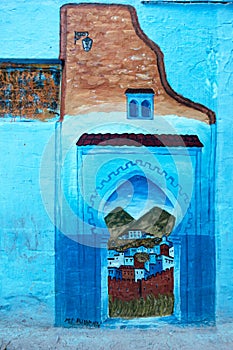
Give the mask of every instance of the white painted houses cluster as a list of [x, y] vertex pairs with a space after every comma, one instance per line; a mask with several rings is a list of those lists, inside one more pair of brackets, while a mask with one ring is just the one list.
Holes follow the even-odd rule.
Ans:
[[[108, 274], [110, 278], [122, 279], [122, 269], [126, 268], [134, 270], [134, 277], [135, 281], [142, 279], [146, 279], [150, 276], [157, 275], [155, 274], [164, 270], [169, 269], [174, 266], [174, 248], [171, 242], [167, 240], [167, 236], [163, 236], [162, 240], [159, 245], [156, 245], [151, 248], [142, 245], [138, 247], [133, 247], [129, 248], [122, 252], [118, 252], [117, 250], [111, 249], [108, 250]], [[148, 253], [148, 258], [143, 262], [138, 262], [135, 256], [138, 253]]]
[[139, 230], [129, 230], [128, 232], [120, 236], [119, 235], [119, 239], [125, 240], [130, 239], [138, 239], [149, 238], [153, 238], [154, 236], [152, 234], [144, 232], [145, 231]]

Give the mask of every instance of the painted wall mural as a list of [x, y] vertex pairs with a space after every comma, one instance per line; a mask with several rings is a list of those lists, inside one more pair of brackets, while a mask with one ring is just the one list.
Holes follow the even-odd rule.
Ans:
[[[61, 98], [61, 122], [57, 132], [60, 170], [58, 165], [59, 183], [57, 189], [56, 210], [60, 213], [56, 223], [56, 321], [57, 325], [72, 324], [90, 324], [99, 325], [110, 321], [134, 318], [149, 317], [166, 316], [187, 322], [214, 319], [215, 281], [214, 226], [210, 224], [215, 209], [211, 206], [213, 188], [209, 181], [213, 176], [213, 153], [215, 129], [215, 113], [204, 106], [193, 102], [174, 92], [167, 81], [162, 53], [158, 46], [147, 37], [140, 28], [135, 10], [132, 6], [118, 5], [84, 4], [79, 5], [69, 4], [61, 7], [61, 35], [60, 58], [64, 63]], [[205, 258], [207, 250], [213, 252], [207, 262]], [[66, 143], [68, 137], [75, 140], [75, 144]]]
[[[39, 319], [42, 308], [44, 318], [57, 326], [87, 326], [152, 325], [161, 320], [169, 322], [215, 322], [216, 314], [215, 160], [216, 146], [216, 117], [212, 110], [175, 92], [167, 80], [163, 54], [159, 46], [148, 37], [141, 29], [135, 9], [130, 5], [90, 4], [66, 4], [60, 8], [60, 60], [0, 60], [0, 120], [2, 128], [2, 147], [12, 139], [7, 151], [15, 160], [8, 173], [9, 159], [4, 157], [1, 179], [4, 183], [12, 172], [11, 184], [6, 188], [5, 199], [14, 194], [13, 209], [4, 209], [3, 227], [4, 237], [1, 241], [2, 265], [8, 277], [3, 289], [4, 302], [0, 309], [12, 313], [20, 305], [30, 305], [26, 319], [33, 308]], [[32, 199], [23, 202], [22, 190], [18, 192], [15, 180], [21, 178], [23, 193], [32, 193]], [[22, 281], [17, 261], [26, 257], [21, 271], [29, 271]], [[15, 294], [11, 296], [15, 281], [19, 281]], [[180, 75], [180, 82], [185, 85], [186, 81]], [[28, 214], [34, 205], [34, 215]]]
[[[145, 347], [162, 348], [173, 344], [200, 349], [207, 342], [212, 347], [231, 347], [233, 308], [232, 298], [233, 292], [233, 220], [232, 193], [230, 183], [233, 176], [232, 107], [233, 103], [232, 4], [173, 4], [123, 0], [119, 2], [135, 6], [135, 10], [128, 6], [120, 6], [111, 8], [108, 0], [100, 0], [108, 5], [75, 6], [62, 8], [63, 28], [63, 52], [59, 61], [59, 8], [66, 0], [52, 1], [1, 1], [0, 92], [0, 289], [1, 346], [9, 348], [85, 347], [108, 348], [123, 344], [117, 348]], [[163, 230], [160, 218], [150, 225], [138, 226], [154, 209], [174, 218], [170, 228]], [[160, 242], [164, 235], [174, 249], [173, 267], [160, 271], [160, 261], [167, 258], [167, 251], [160, 251]], [[121, 237], [113, 246], [113, 234], [105, 221], [119, 210], [124, 216], [113, 222]], [[54, 324], [61, 326], [88, 326], [73, 331], [53, 328]], [[62, 93], [62, 118], [59, 122], [59, 97]], [[63, 74], [62, 86], [57, 85], [56, 76]], [[103, 327], [102, 331], [88, 330], [89, 326]], [[216, 124], [214, 113], [194, 102], [203, 104], [216, 112]], [[123, 229], [125, 218], [129, 219], [129, 226]], [[43, 88], [43, 74], [47, 79]], [[171, 293], [168, 287], [172, 281]], [[173, 254], [169, 252], [169, 262]]]
[[[159, 47], [144, 34], [139, 25], [136, 12], [132, 6], [116, 5], [90, 4], [74, 5], [70, 4], [62, 7], [61, 12], [61, 35], [60, 58], [65, 61], [65, 67], [63, 77], [62, 110], [62, 114], [75, 115], [93, 111], [98, 107], [99, 112], [104, 111], [108, 112], [115, 111], [126, 112], [125, 93], [128, 88], [141, 89], [154, 89], [156, 114], [167, 115], [176, 112], [177, 115], [213, 123], [215, 119], [214, 113], [203, 106], [192, 102], [175, 93], [167, 82], [163, 60], [163, 55]], [[82, 48], [81, 42], [75, 40], [77, 30], [83, 31], [84, 27], [93, 41], [92, 49], [87, 52]]]
[[[149, 181], [140, 176], [135, 176], [130, 179], [130, 183], [133, 187], [133, 197], [131, 203], [127, 208], [117, 207], [110, 211], [106, 209], [108, 213], [105, 217], [105, 221], [110, 234], [110, 238], [108, 244], [108, 291], [110, 300], [109, 309], [109, 313], [110, 317], [116, 316], [151, 316], [167, 314], [172, 314], [173, 310], [173, 285], [174, 247], [167, 237], [171, 232], [174, 225], [174, 217], [165, 211], [156, 206], [152, 206], [147, 212], [142, 213], [144, 200], [150, 197], [151, 201], [157, 203], [158, 197], [162, 197], [162, 203], [164, 203], [164, 193], [157, 187], [151, 183], [148, 190]], [[111, 195], [106, 205], [108, 208], [114, 200], [114, 206], [116, 205], [115, 196], [120, 203], [125, 201], [129, 187], [127, 180]]]

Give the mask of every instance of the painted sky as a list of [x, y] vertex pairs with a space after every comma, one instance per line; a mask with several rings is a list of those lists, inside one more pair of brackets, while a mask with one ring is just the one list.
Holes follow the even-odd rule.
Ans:
[[150, 210], [152, 207], [157, 206], [162, 208], [167, 207], [172, 208], [172, 204], [161, 189], [156, 185], [148, 179], [147, 180], [144, 176], [136, 175], [128, 180], [122, 180], [116, 189], [108, 199], [104, 209], [106, 215], [116, 207], [121, 207], [137, 220], [140, 217]]

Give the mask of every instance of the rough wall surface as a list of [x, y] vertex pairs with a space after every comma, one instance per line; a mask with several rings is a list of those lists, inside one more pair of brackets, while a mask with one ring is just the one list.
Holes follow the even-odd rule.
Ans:
[[217, 36], [218, 40], [218, 72], [217, 76], [218, 86], [217, 113], [218, 113], [217, 134], [216, 173], [216, 220], [217, 260], [216, 285], [218, 298], [216, 307], [217, 317], [220, 319], [232, 319], [233, 311], [233, 283], [228, 281], [224, 276], [229, 274], [231, 280], [233, 280], [233, 263], [232, 254], [233, 238], [231, 234], [233, 222], [229, 218], [233, 215], [232, 198], [232, 188], [230, 187], [227, 179], [233, 178], [233, 168], [232, 166], [233, 158], [231, 150], [232, 146], [232, 109], [233, 97], [232, 88], [233, 78], [232, 74], [233, 68], [232, 37], [233, 33], [232, 24], [232, 7], [227, 7], [219, 9], [218, 14]]
[[8, 62], [0, 62], [0, 117], [10, 117], [14, 118], [19, 117], [29, 119], [34, 119], [47, 120], [55, 117], [59, 110], [60, 85], [61, 65], [43, 64], [24, 64]]
[[[3, 121], [0, 126], [0, 145], [1, 171], [0, 182], [1, 194], [0, 199], [1, 213], [0, 258], [1, 262], [0, 267], [1, 319], [27, 321], [37, 324], [53, 324], [54, 318], [54, 228], [49, 220], [43, 205], [40, 192], [40, 181], [46, 182], [46, 186], [51, 186], [50, 174], [45, 178], [40, 177], [40, 165], [44, 147], [54, 129], [53, 123], [25, 122], [17, 122]], [[40, 141], [35, 142], [36, 138]]]
[[[158, 46], [151, 41], [141, 30], [134, 7], [118, 5], [111, 6], [103, 5], [85, 5], [77, 6], [70, 5], [62, 7], [61, 14], [61, 45], [60, 58], [66, 61], [63, 74], [62, 109], [62, 114], [75, 115], [97, 110], [105, 111], [126, 111], [125, 92], [128, 88], [153, 88], [155, 95], [155, 115], [166, 115], [175, 114], [197, 119], [207, 122], [214, 123], [214, 116], [208, 118], [208, 112], [203, 106], [198, 108], [189, 101], [178, 96], [167, 84], [163, 63], [163, 55]], [[74, 43], [74, 34], [77, 30], [88, 32], [93, 41], [92, 49], [86, 53], [81, 46], [81, 40]]]
[[[175, 90], [194, 101], [204, 104], [215, 111], [217, 116], [216, 187], [216, 200], [213, 204], [216, 208], [217, 286], [217, 298], [216, 311], [218, 319], [223, 321], [233, 317], [233, 296], [232, 273], [233, 269], [232, 238], [233, 224], [231, 218], [233, 213], [232, 204], [232, 192], [230, 182], [233, 176], [232, 164], [233, 160], [232, 151], [233, 144], [232, 129], [232, 107], [233, 98], [231, 86], [233, 69], [232, 42], [232, 5], [226, 5], [144, 5], [137, 1], [123, 1], [117, 2], [135, 6], [143, 31], [160, 46], [164, 54], [168, 81]], [[18, 300], [20, 294], [23, 299], [39, 300], [37, 306], [49, 299], [51, 303], [41, 320], [45, 324], [53, 324], [53, 295], [54, 291], [53, 278], [53, 257], [54, 245], [52, 233], [53, 229], [47, 217], [42, 204], [38, 185], [40, 160], [45, 145], [53, 131], [53, 127], [35, 126], [28, 124], [7, 123], [1, 125], [1, 189], [5, 189], [1, 193], [1, 277], [2, 309], [14, 311], [19, 302], [14, 303], [12, 297]], [[22, 1], [1, 1], [1, 24], [2, 22], [0, 57], [5, 58], [59, 58], [59, 7], [67, 2], [61, 0], [36, 2], [34, 0]], [[34, 307], [28, 309], [28, 300], [18, 313], [24, 318], [29, 316]], [[36, 243], [36, 232], [43, 236], [41, 240], [41, 256]], [[42, 270], [42, 263], [45, 257], [50, 260], [46, 265], [46, 272]], [[37, 231], [33, 223], [32, 217], [36, 219]], [[25, 238], [25, 230], [22, 225], [27, 226], [26, 235], [30, 238]], [[16, 244], [16, 235], [20, 244]], [[24, 146], [29, 141], [30, 147]], [[37, 273], [39, 263], [41, 270]], [[29, 185], [31, 181], [35, 181], [33, 185]], [[49, 231], [49, 239], [45, 234]], [[25, 167], [28, 171], [25, 176]], [[31, 285], [37, 286], [34, 290]]]

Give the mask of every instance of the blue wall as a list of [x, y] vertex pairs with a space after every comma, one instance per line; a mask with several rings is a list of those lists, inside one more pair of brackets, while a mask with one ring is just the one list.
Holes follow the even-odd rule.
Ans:
[[[48, 217], [42, 201], [40, 190], [40, 181], [44, 182], [44, 187], [52, 187], [53, 171], [44, 177], [40, 175], [40, 166], [44, 148], [54, 129], [54, 123], [26, 122], [15, 122], [5, 121], [0, 124], [0, 157], [1, 161], [0, 170], [0, 186], [1, 190], [0, 201], [1, 212], [0, 217], [0, 262], [0, 274], [1, 278], [0, 291], [1, 319], [21, 320], [45, 324], [54, 322], [54, 268], [55, 264], [54, 243], [54, 228]], [[51, 152], [51, 159], [54, 158], [54, 152]], [[50, 170], [54, 167], [54, 163], [51, 163]]]
[[[233, 240], [233, 221], [229, 219], [233, 214], [231, 183], [233, 176], [232, 164], [233, 160], [232, 149], [233, 145], [232, 118], [232, 73], [233, 69], [232, 42], [232, 5], [178, 5], [172, 4], [164, 5], [145, 5], [137, 1], [122, 1], [114, 3], [128, 3], [136, 7], [141, 27], [148, 36], [159, 45], [164, 54], [168, 80], [174, 90], [196, 102], [202, 103], [215, 111], [217, 116], [216, 180], [216, 210], [217, 284], [216, 312], [219, 319], [224, 320], [233, 316], [233, 304], [232, 300], [233, 290], [233, 256], [232, 252]], [[46, 143], [54, 129], [54, 124], [28, 123], [19, 123], [1, 123], [0, 151], [2, 160], [0, 165], [1, 177], [1, 212], [1, 279], [2, 307], [6, 310], [15, 310], [19, 300], [25, 300], [19, 305], [25, 305], [18, 314], [28, 317], [33, 308], [33, 318], [37, 317], [44, 323], [53, 323], [54, 291], [54, 237], [53, 229], [42, 203], [39, 187], [39, 176], [40, 160]], [[11, 0], [2, 0], [0, 18], [1, 25], [0, 38], [1, 42], [0, 58], [59, 58], [59, 8], [65, 1], [44, 0], [39, 2], [32, 0], [23, 1]], [[35, 312], [35, 306], [28, 308], [28, 299], [37, 305], [39, 312]], [[50, 175], [44, 175], [50, 182]]]
[[[109, 3], [130, 4], [136, 8], [141, 27], [149, 37], [159, 45], [165, 55], [165, 65], [169, 81], [175, 90], [183, 95], [214, 109], [217, 104], [215, 86], [219, 84], [217, 80], [217, 66], [221, 56], [218, 51], [219, 46], [218, 31], [225, 32], [230, 41], [231, 36], [225, 18], [230, 17], [231, 11], [231, 6], [217, 5], [205, 5], [157, 4], [153, 5], [143, 4], [138, 0], [126, 1], [104, 1], [100, 3]], [[78, 3], [78, 1], [70, 1], [52, 0], [36, 2], [32, 0], [19, 1], [15, 0], [8, 1], [4, 0], [1, 13], [1, 22], [4, 29], [0, 34], [0, 38], [2, 43], [0, 57], [4, 58], [58, 58], [59, 52], [59, 7], [66, 3]]]

